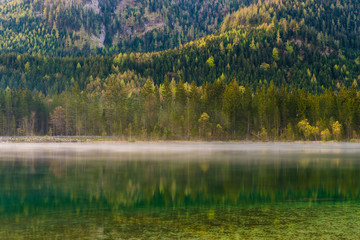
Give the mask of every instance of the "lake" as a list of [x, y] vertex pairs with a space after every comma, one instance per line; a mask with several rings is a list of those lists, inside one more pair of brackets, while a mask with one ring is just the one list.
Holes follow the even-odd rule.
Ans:
[[348, 143], [188, 143], [62, 143], [58, 144], [4, 143], [0, 145], [0, 239], [184, 239], [188, 238], [207, 239], [359, 239], [360, 232], [360, 144]]

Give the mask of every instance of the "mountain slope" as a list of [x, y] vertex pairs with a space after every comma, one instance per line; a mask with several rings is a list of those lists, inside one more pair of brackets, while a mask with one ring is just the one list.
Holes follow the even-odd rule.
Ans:
[[[304, 88], [312, 92], [321, 92], [327, 88], [339, 89], [343, 85], [347, 86], [356, 85], [360, 78], [359, 39], [358, 28], [360, 20], [356, 16], [358, 2], [330, 0], [326, 2], [320, 0], [308, 1], [302, 1], [292, 0], [285, 3], [278, 1], [261, 2], [244, 8], [226, 18], [221, 28], [222, 32], [208, 36], [173, 49], [154, 53], [123, 53], [110, 57], [70, 58], [45, 58], [40, 56], [18, 55], [13, 54], [0, 56], [0, 85], [3, 89], [8, 86], [12, 88], [20, 86], [27, 87], [31, 90], [40, 90], [48, 94], [53, 94], [71, 88], [77, 82], [82, 90], [97, 81], [102, 83], [111, 74], [121, 73], [124, 81], [138, 81], [143, 78], [151, 78], [157, 84], [162, 83], [165, 78], [190, 82], [194, 81], [199, 85], [207, 82], [211, 82], [220, 77], [227, 82], [236, 79], [238, 83], [256, 88], [272, 81], [278, 86], [284, 85], [290, 88]], [[334, 26], [320, 19], [329, 19], [340, 24]], [[122, 74], [130, 70], [131, 74]], [[135, 83], [142, 85], [144, 81]]]
[[360, 49], [360, 28], [359, 24], [360, 2], [356, 1], [333, 0], [325, 1], [315, 0], [311, 1], [307, 0], [300, 0], [286, 1], [281, 0], [261, 1], [257, 3], [240, 9], [234, 13], [226, 17], [221, 27], [222, 31], [236, 27], [255, 27], [262, 24], [275, 25], [282, 31], [286, 38], [300, 38], [307, 43], [317, 44], [321, 47], [340, 47], [356, 49]]
[[143, 0], [73, 0], [69, 1], [61, 0], [14, 0], [0, 5], [0, 51], [62, 56], [67, 55], [84, 56], [95, 53], [106, 54], [118, 52], [162, 50], [172, 48], [181, 44], [215, 32], [225, 16], [230, 12], [238, 9], [240, 5], [248, 4], [249, 0], [197, 0], [193, 1], [187, 0], [174, 1], [160, 0], [147, 1]]

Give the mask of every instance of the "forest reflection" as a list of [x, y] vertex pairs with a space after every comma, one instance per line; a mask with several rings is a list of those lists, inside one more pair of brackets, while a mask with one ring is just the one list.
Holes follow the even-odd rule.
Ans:
[[93, 209], [122, 210], [129, 211], [144, 208], [175, 208], [180, 207], [239, 206], [245, 204], [288, 202], [349, 201], [359, 199], [360, 165], [356, 155], [328, 154], [254, 154], [243, 152], [218, 152], [203, 155], [191, 153], [183, 154], [155, 153], [147, 154], [125, 153], [113, 154], [111, 160], [103, 153], [92, 154], [92, 159], [88, 160], [81, 154], [57, 153], [57, 158], [51, 158], [51, 154], [40, 158], [36, 155], [9, 157], [0, 161], [0, 214], [37, 214], [43, 211], [57, 210], [74, 212], [89, 211]]

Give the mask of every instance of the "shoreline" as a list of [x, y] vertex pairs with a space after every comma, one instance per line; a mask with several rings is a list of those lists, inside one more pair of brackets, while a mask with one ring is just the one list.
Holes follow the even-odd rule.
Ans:
[[318, 141], [296, 140], [292, 141], [284, 140], [270, 140], [266, 141], [256, 140], [217, 140], [195, 139], [186, 140], [182, 139], [178, 140], [148, 139], [137, 139], [127, 140], [123, 138], [119, 137], [107, 136], [104, 137], [100, 136], [51, 136], [53, 137], [45, 136], [0, 136], [0, 143], [177, 143], [181, 144], [182, 143], [360, 143], [360, 139], [341, 140], [339, 141], [334, 140], [324, 141]]

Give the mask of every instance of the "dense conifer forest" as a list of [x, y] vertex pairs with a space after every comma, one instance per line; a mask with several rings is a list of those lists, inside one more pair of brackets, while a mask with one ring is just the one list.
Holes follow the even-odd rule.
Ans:
[[0, 3], [0, 51], [5, 52], [14, 52], [58, 56], [86, 56], [92, 54], [113, 54], [120, 51], [125, 52], [135, 51], [142, 52], [165, 50], [216, 32], [226, 15], [236, 10], [241, 6], [249, 5], [250, 0], [197, 0], [193, 1], [185, 0], [176, 1], [160, 0], [27, 0], [11, 0]]
[[221, 78], [212, 83], [207, 83], [201, 86], [185, 83], [181, 80], [177, 82], [165, 80], [163, 84], [155, 85], [149, 78], [142, 87], [138, 87], [132, 82], [126, 82], [118, 75], [110, 75], [105, 82], [103, 88], [93, 85], [88, 86], [88, 91], [81, 91], [77, 83], [70, 91], [65, 91], [60, 94], [56, 93], [51, 97], [40, 93], [33, 94], [27, 89], [12, 90], [8, 88], [0, 93], [0, 135], [90, 135], [117, 136], [125, 140], [143, 139], [152, 140], [196, 140], [200, 139], [217, 140], [337, 140], [357, 138], [360, 130], [360, 97], [354, 84], [349, 90], [343, 86], [338, 93], [329, 88], [320, 94], [312, 94], [302, 89], [289, 90], [286, 86], [276, 87], [272, 81], [268, 86], [253, 88], [241, 86], [234, 79], [228, 84]]
[[[0, 89], [0, 135], [91, 135], [118, 136], [124, 139], [239, 140], [336, 140], [357, 138], [360, 133], [360, 98], [358, 84], [360, 77], [360, 46], [359, 1], [332, 0], [326, 1], [314, 0], [228, 1], [181, 1], [167, 5], [169, 1], [102, 1], [98, 2], [92, 1], [11, 1], [0, 4]], [[100, 37], [101, 31], [106, 32], [103, 44], [97, 45], [93, 42]], [[148, 29], [151, 24], [160, 24], [160, 28]], [[132, 35], [134, 31], [143, 32], [139, 35]]]

